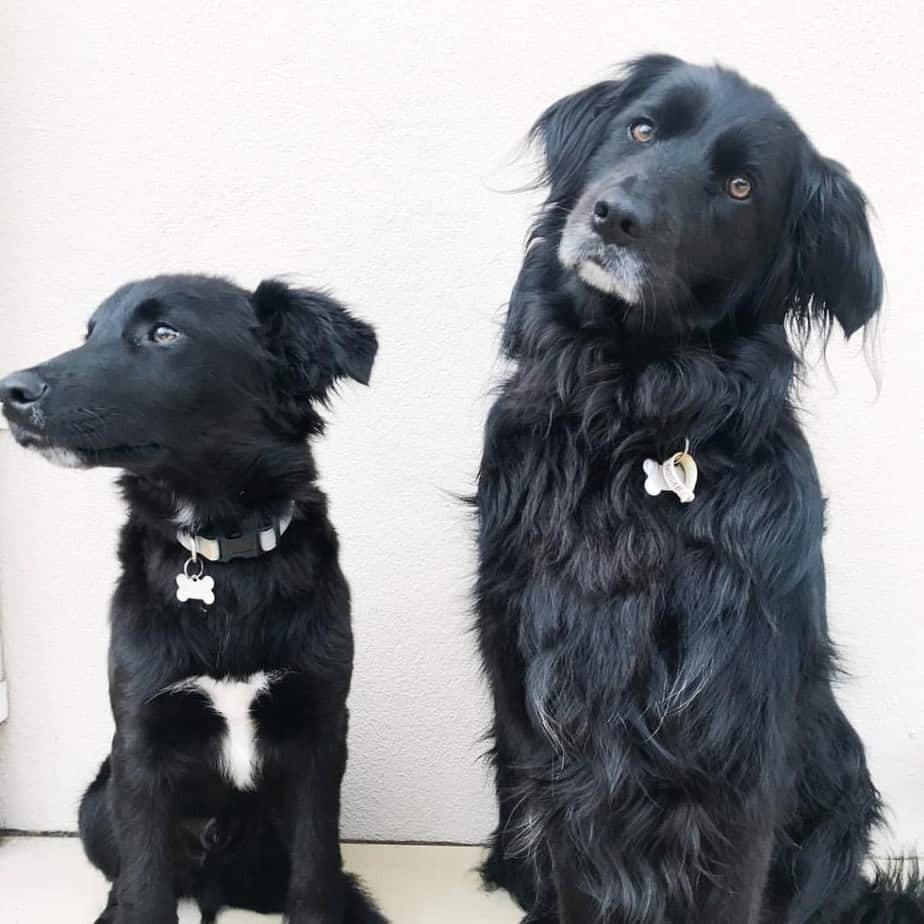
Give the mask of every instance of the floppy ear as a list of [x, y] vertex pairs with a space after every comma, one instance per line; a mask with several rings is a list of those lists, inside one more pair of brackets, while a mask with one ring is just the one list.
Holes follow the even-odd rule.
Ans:
[[621, 81], [611, 80], [598, 83], [561, 99], [550, 106], [539, 118], [530, 131], [530, 140], [541, 144], [546, 159], [541, 179], [551, 187], [553, 194], [576, 188], [588, 159], [605, 138], [609, 117], [620, 99]]
[[605, 139], [612, 115], [654, 82], [682, 62], [670, 55], [649, 55], [630, 62], [626, 65], [622, 79], [601, 82], [558, 100], [541, 115], [530, 131], [529, 140], [541, 143], [545, 156], [545, 166], [541, 180], [551, 186], [553, 196], [559, 198], [570, 193], [577, 194], [588, 159]]
[[883, 275], [868, 221], [866, 199], [843, 166], [813, 153], [813, 163], [804, 171], [805, 181], [796, 191], [796, 220], [793, 233], [795, 250], [789, 302], [789, 308], [797, 324], [804, 329], [816, 323], [826, 332], [836, 318], [848, 338], [873, 318], [880, 308], [883, 296]]
[[367, 385], [377, 348], [376, 336], [372, 326], [352, 316], [340, 303], [320, 291], [292, 288], [277, 280], [266, 280], [259, 285], [253, 295], [253, 304], [265, 345], [279, 362], [279, 379], [284, 390], [296, 401], [324, 398], [337, 380], [348, 377]]

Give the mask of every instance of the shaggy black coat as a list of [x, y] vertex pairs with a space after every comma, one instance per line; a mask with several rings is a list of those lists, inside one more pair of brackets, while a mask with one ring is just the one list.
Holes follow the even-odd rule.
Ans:
[[[253, 294], [218, 278], [167, 275], [125, 286], [104, 302], [91, 319], [84, 346], [2, 380], [0, 395], [17, 441], [74, 466], [108, 465], [124, 469], [121, 484], [128, 511], [119, 546], [121, 572], [112, 602], [109, 680], [115, 731], [110, 754], [82, 800], [78, 825], [87, 856], [114, 884], [99, 924], [176, 924], [178, 897], [197, 899], [206, 924], [226, 905], [286, 914], [291, 924], [384, 924], [385, 920], [342, 865], [339, 841], [340, 789], [347, 758], [347, 703], [353, 659], [349, 588], [338, 564], [338, 543], [306, 440], [323, 429], [317, 409], [340, 377], [368, 381], [377, 345], [373, 330], [324, 294], [265, 281]], [[215, 603], [178, 602], [176, 579], [190, 553], [177, 542], [177, 524], [204, 536], [231, 536], [250, 519], [281, 517], [294, 501], [294, 519], [275, 550], [250, 559], [205, 564], [215, 584]], [[193, 677], [215, 682], [240, 681], [263, 674], [272, 680], [236, 720], [252, 723], [259, 763], [251, 786], [237, 786], [222, 768], [222, 748], [229, 728], [201, 688], [183, 686]]]
[[[727, 71], [652, 56], [631, 64], [623, 78], [597, 85], [554, 104], [533, 130], [544, 145], [549, 198], [533, 230], [506, 319], [503, 348], [513, 364], [487, 420], [476, 502], [478, 522], [477, 632], [496, 711], [492, 733], [500, 818], [483, 872], [487, 885], [507, 887], [529, 913], [525, 921], [570, 924], [725, 924], [924, 921], [924, 899], [917, 883], [864, 882], [861, 872], [881, 809], [860, 741], [831, 692], [837, 669], [825, 611], [824, 503], [816, 469], [793, 404], [801, 358], [787, 337], [787, 319], [804, 331], [838, 320], [848, 335], [866, 323], [880, 307], [882, 280], [860, 193], [840, 166], [823, 159], [771, 97]], [[694, 502], [644, 493], [642, 463], [681, 451], [687, 439], [700, 473]], [[572, 228], [612, 277], [588, 285], [564, 258]], [[628, 252], [646, 279], [635, 302], [599, 286], [635, 291], [618, 273]], [[752, 203], [728, 202], [724, 177], [741, 175], [754, 190]], [[613, 239], [599, 229], [615, 204], [626, 217]]]

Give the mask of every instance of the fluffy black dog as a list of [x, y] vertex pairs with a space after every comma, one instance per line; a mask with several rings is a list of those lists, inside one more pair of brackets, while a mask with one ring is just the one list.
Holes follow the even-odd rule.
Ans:
[[[886, 875], [869, 884], [860, 873], [882, 808], [858, 738], [831, 693], [836, 669], [825, 613], [824, 504], [813, 459], [792, 404], [801, 356], [787, 338], [787, 326], [804, 335], [838, 322], [848, 337], [872, 319], [882, 303], [882, 275], [867, 221], [864, 197], [840, 165], [821, 156], [773, 97], [730, 71], [652, 55], [632, 63], [623, 74], [558, 101], [541, 116], [532, 135], [544, 145], [548, 199], [535, 225], [508, 311], [503, 346], [514, 365], [489, 415], [476, 502], [479, 522], [478, 634], [495, 706], [493, 736], [500, 819], [483, 873], [487, 883], [510, 889], [536, 922], [631, 924], [924, 921], [924, 892], [916, 881], [901, 884]], [[669, 463], [687, 444], [699, 476], [693, 498], [658, 489], [664, 462], [682, 489], [692, 488], [692, 471]]]
[[177, 897], [194, 897], [207, 923], [226, 905], [284, 913], [293, 924], [381, 924], [385, 920], [342, 867], [339, 843], [340, 787], [347, 757], [347, 706], [353, 655], [348, 586], [338, 565], [338, 546], [306, 441], [323, 430], [317, 407], [344, 376], [367, 383], [376, 351], [375, 332], [326, 295], [267, 281], [251, 293], [220, 279], [195, 276], [164, 276], [121, 287], [94, 312], [84, 346], [0, 382], [0, 399], [17, 441], [67, 465], [120, 467], [129, 513], [119, 546], [122, 569], [111, 611], [110, 692], [116, 728], [111, 752], [80, 805], [80, 832], [87, 855], [114, 884], [100, 922], [143, 924], [177, 922]]

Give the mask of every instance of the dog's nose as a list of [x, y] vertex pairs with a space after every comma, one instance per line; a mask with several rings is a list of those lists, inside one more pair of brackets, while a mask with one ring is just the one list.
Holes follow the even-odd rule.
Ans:
[[12, 374], [0, 381], [0, 402], [10, 408], [22, 411], [28, 409], [39, 401], [48, 390], [49, 386], [39, 375], [31, 371], [20, 371]]
[[646, 223], [642, 208], [615, 194], [598, 198], [593, 209], [593, 226], [602, 239], [607, 243], [616, 244], [629, 244], [644, 236]]

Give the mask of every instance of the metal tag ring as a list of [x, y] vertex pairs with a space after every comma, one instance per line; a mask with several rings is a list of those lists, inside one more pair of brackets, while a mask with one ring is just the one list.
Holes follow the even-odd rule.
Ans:
[[[200, 558], [191, 557], [184, 563], [184, 574], [189, 580], [197, 581], [203, 577], [205, 570], [204, 562]], [[192, 564], [198, 565], [198, 571], [194, 574], [190, 574], [189, 569]]]

